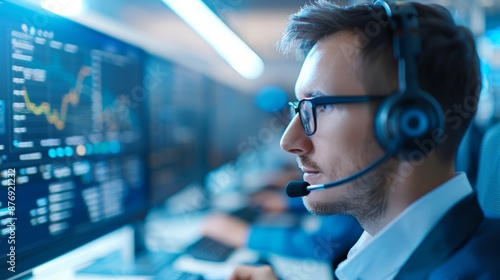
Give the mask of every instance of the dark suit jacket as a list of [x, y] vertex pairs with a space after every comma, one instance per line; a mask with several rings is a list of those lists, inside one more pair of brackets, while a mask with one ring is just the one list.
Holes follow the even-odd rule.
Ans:
[[425, 279], [440, 280], [485, 279], [500, 280], [500, 219], [486, 219], [478, 204], [476, 195], [472, 194], [462, 200], [447, 213], [431, 231], [400, 271], [395, 279]]

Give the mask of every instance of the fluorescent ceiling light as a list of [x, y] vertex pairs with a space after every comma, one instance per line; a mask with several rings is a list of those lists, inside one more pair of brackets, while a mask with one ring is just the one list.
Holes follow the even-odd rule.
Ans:
[[56, 14], [58, 14], [64, 16], [73, 16], [77, 15], [81, 13], [83, 9], [83, 5], [82, 0], [41, 0], [40, 3], [41, 7]]
[[200, 0], [161, 0], [168, 6], [192, 28], [221, 55], [224, 60], [239, 73], [244, 77], [248, 79], [255, 79], [262, 75], [264, 68], [264, 64], [261, 58], [256, 54], [214, 13]]

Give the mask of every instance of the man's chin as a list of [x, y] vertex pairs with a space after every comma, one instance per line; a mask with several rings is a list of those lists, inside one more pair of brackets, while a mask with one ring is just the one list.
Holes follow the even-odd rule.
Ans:
[[345, 207], [343, 203], [331, 201], [326, 202], [319, 200], [313, 198], [313, 197], [312, 197], [307, 196], [303, 197], [303, 202], [307, 210], [311, 213], [315, 215], [325, 215], [344, 214], [347, 212]]
[[331, 213], [324, 207], [314, 204], [312, 205], [308, 203], [303, 203], [310, 214], [322, 216], [331, 215], [335, 214], [336, 213]]

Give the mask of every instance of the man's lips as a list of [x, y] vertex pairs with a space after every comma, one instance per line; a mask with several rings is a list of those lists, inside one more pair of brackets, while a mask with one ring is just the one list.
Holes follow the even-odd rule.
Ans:
[[303, 169], [304, 174], [303, 175], [303, 180], [307, 182], [312, 185], [314, 184], [318, 184], [322, 182], [322, 178], [323, 178], [321, 174], [322, 173], [317, 170], [309, 169]]
[[304, 174], [304, 175], [308, 175], [311, 176], [320, 174], [321, 172], [320, 168], [312, 161], [309, 158], [305, 157], [299, 157], [297, 158], [297, 162], [299, 169], [301, 169]]
[[311, 174], [316, 174], [321, 173], [317, 170], [302, 168], [302, 170], [304, 173]]

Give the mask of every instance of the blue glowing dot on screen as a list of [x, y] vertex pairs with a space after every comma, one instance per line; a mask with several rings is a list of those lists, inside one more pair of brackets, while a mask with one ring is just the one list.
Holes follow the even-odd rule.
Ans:
[[62, 147], [58, 147], [60, 148], [57, 148], [56, 153], [57, 151], [57, 156], [60, 157], [64, 157], [65, 153], [64, 149]]
[[257, 94], [255, 102], [259, 108], [265, 111], [270, 112], [275, 112], [280, 110], [284, 108], [287, 103], [288, 99], [288, 95], [282, 88], [275, 86], [266, 86], [261, 89]]
[[49, 157], [52, 158], [56, 158], [57, 156], [56, 150], [54, 149], [50, 149], [48, 152]]
[[70, 147], [65, 147], [65, 153], [67, 157], [71, 157], [73, 154], [73, 149]]

